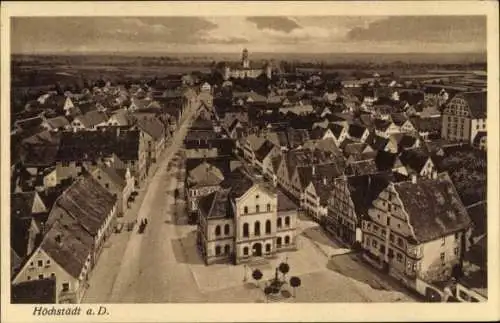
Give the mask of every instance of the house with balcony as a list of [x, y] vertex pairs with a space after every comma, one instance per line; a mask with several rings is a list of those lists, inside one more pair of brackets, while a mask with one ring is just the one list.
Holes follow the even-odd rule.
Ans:
[[450, 279], [453, 268], [461, 263], [464, 254], [469, 247], [471, 220], [456, 190], [447, 173], [443, 173], [432, 179], [412, 177], [412, 180], [389, 184], [377, 197], [368, 211], [368, 217], [362, 221], [363, 247], [365, 251], [364, 258], [374, 265], [385, 270], [411, 288], [417, 289], [417, 281], [423, 281], [429, 283], [443, 282]]

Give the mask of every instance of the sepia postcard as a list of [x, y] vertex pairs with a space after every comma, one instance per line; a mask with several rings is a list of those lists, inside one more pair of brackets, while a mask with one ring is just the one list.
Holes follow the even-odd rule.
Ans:
[[500, 320], [499, 299], [498, 137], [499, 99], [498, 3], [493, 1], [267, 2], [8, 2], [2, 3], [1, 20], [1, 208], [1, 252], [2, 322], [94, 322], [383, 321]]

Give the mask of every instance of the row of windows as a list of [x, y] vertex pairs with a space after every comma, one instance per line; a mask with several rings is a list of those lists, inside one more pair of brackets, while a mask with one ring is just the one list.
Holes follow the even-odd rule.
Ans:
[[[37, 263], [38, 267], [43, 267], [43, 260], [38, 260]], [[46, 261], [46, 265], [50, 265], [50, 261], [48, 258]], [[34, 266], [34, 262], [32, 262], [34, 261], [30, 262], [30, 266], [32, 267]]]
[[[226, 244], [224, 247], [224, 255], [229, 255], [230, 253], [231, 248], [229, 244]], [[220, 247], [222, 246], [217, 245], [215, 248], [215, 252], [216, 256], [222, 255], [221, 254], [222, 248]]]
[[[45, 274], [39, 274], [38, 277], [38, 279], [43, 279], [45, 278], [44, 275]], [[56, 275], [55, 277], [55, 273], [51, 273], [50, 276], [50, 278], [55, 279]], [[32, 279], [32, 277], [28, 275], [27, 278], [28, 281]]]
[[[260, 205], [257, 204], [255, 207], [255, 213], [260, 213]], [[266, 211], [269, 212], [271, 211], [271, 204], [268, 203], [266, 206]], [[246, 205], [244, 208], [244, 214], [248, 214], [249, 213], [249, 209]]]
[[[224, 227], [224, 235], [229, 235], [230, 233], [230, 226], [229, 224], [225, 224]], [[215, 229], [215, 234], [216, 236], [220, 236], [221, 234], [221, 226], [219, 225], [217, 225]]]

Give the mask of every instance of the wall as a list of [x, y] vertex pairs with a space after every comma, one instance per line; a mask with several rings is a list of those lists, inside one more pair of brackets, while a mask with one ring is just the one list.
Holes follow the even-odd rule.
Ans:
[[61, 183], [62, 180], [70, 178], [74, 178], [78, 176], [82, 171], [82, 167], [80, 162], [78, 166], [77, 166], [75, 161], [72, 161], [67, 163], [59, 162], [56, 163], [57, 183]]
[[[43, 275], [43, 278], [51, 278], [53, 273], [56, 280], [56, 293], [59, 294], [63, 289], [63, 283], [69, 283], [69, 290], [81, 295], [84, 290], [80, 290], [81, 282], [76, 278], [69, 274], [58, 264], [41, 249], [38, 249], [31, 257], [13, 281], [14, 284], [39, 279], [39, 275]], [[38, 261], [42, 261], [43, 265], [39, 268]], [[88, 261], [86, 267], [90, 268], [90, 264]], [[84, 268], [84, 276], [86, 271]]]
[[[447, 235], [444, 240], [440, 238], [435, 240], [424, 243], [422, 246], [423, 257], [420, 266], [420, 275], [425, 281], [445, 280], [451, 277], [451, 270], [453, 266], [459, 262], [461, 251], [461, 239], [462, 235], [461, 232], [458, 239], [456, 239], [454, 234]], [[441, 260], [441, 255], [444, 254], [444, 261]]]
[[216, 157], [218, 156], [218, 152], [217, 148], [201, 148], [199, 149], [186, 149], [185, 152], [186, 158], [190, 159], [191, 158], [195, 159], [197, 158], [201, 158], [208, 157], [206, 158]]
[[472, 119], [471, 122], [470, 132], [470, 136], [468, 139], [470, 142], [471, 144], [474, 140], [474, 139], [479, 131], [486, 131], [486, 119]]

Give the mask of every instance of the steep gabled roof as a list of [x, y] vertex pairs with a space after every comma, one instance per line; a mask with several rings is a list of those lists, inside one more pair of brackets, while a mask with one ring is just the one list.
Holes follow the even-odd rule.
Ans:
[[409, 149], [404, 151], [400, 154], [399, 158], [404, 166], [417, 173], [420, 173], [422, 169], [430, 158], [423, 149]]
[[360, 125], [354, 124], [350, 124], [349, 127], [348, 132], [349, 136], [353, 137], [354, 138], [361, 139], [367, 128], [364, 127]]
[[445, 173], [439, 175], [437, 179], [419, 179], [416, 183], [408, 182], [395, 183], [394, 187], [402, 203], [403, 208], [407, 213], [417, 241], [421, 243], [437, 239], [461, 230], [468, 228], [471, 224], [471, 220], [455, 188], [448, 175]]
[[51, 226], [41, 243], [40, 248], [69, 274], [73, 277], [78, 279], [83, 269], [88, 258], [92, 252], [93, 248], [94, 238], [82, 227], [78, 221], [67, 214], [62, 212]]
[[213, 192], [208, 195], [203, 197], [199, 199], [198, 206], [200, 211], [200, 215], [209, 219], [216, 218], [229, 218], [233, 216], [233, 211], [229, 201], [229, 190], [224, 190]]
[[162, 122], [155, 117], [151, 116], [144, 116], [142, 117], [138, 117], [137, 120], [137, 126], [142, 130], [148, 134], [155, 140], [159, 140], [165, 137], [165, 128]]
[[274, 145], [271, 141], [267, 140], [260, 146], [260, 148], [255, 151], [255, 156], [258, 161], [262, 162], [266, 156], [270, 153], [275, 146]]
[[357, 216], [367, 215], [368, 209], [372, 207], [372, 203], [385, 188], [393, 181], [393, 177], [391, 173], [380, 173], [376, 174], [371, 174], [352, 176], [336, 179], [345, 185], [347, 185]]
[[107, 217], [116, 203], [117, 197], [109, 192], [90, 176], [83, 176], [76, 180], [69, 188], [65, 190], [57, 200], [50, 213], [47, 221], [49, 225], [58, 219], [58, 214], [65, 213], [74, 219], [92, 236], [96, 236], [103, 225]]
[[468, 104], [470, 110], [473, 118], [486, 118], [487, 112], [487, 91], [479, 91], [477, 92], [465, 92], [460, 94]]
[[69, 121], [63, 116], [58, 116], [56, 117], [47, 119], [46, 122], [51, 128], [56, 129], [62, 128], [70, 125]]
[[213, 186], [218, 185], [224, 180], [224, 176], [221, 171], [216, 167], [209, 163], [204, 161], [188, 173], [188, 181], [189, 185], [194, 185]]
[[99, 112], [101, 111], [93, 110], [95, 111], [90, 111], [86, 113], [82, 116], [77, 117], [85, 127], [92, 127], [99, 124], [104, 123], [109, 119], [108, 115], [104, 112]]

